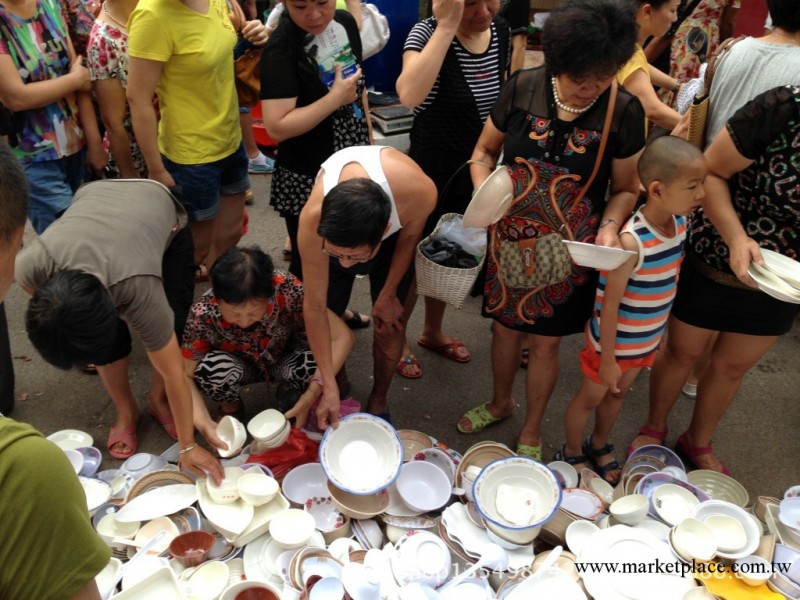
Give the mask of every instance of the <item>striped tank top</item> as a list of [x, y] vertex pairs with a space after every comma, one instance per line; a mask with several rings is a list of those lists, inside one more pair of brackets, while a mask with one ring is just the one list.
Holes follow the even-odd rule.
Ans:
[[[682, 216], [674, 216], [676, 234], [669, 239], [656, 231], [647, 221], [640, 208], [620, 231], [630, 233], [636, 241], [639, 251], [639, 260], [629, 280], [619, 306], [615, 353], [618, 360], [632, 360], [645, 358], [656, 351], [662, 337], [676, 292], [678, 275], [683, 256], [686, 236], [686, 219]], [[586, 327], [586, 343], [594, 348], [596, 352], [601, 353], [600, 338], [600, 319], [607, 277], [607, 272], [602, 272], [599, 279], [593, 315]]]

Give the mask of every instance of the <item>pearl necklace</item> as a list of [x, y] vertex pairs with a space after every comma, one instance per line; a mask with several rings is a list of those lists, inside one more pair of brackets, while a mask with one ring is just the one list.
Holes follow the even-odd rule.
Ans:
[[114, 17], [110, 12], [107, 7], [105, 1], [102, 6], [103, 11], [106, 17], [107, 17], [115, 24], [120, 27], [124, 30], [127, 30], [127, 26], [126, 23], [123, 23]]
[[574, 108], [563, 103], [559, 97], [556, 80], [555, 76], [551, 76], [551, 82], [553, 89], [553, 95], [557, 107], [569, 113], [578, 115], [590, 110], [600, 96], [595, 97], [587, 106], [580, 108]]

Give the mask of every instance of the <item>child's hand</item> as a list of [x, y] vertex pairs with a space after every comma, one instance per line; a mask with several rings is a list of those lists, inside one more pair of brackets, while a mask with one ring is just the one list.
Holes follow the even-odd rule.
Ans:
[[603, 383], [608, 386], [610, 391], [613, 393], [619, 393], [620, 391], [618, 386], [622, 373], [622, 372], [618, 364], [615, 360], [607, 363], [602, 361], [598, 374]]

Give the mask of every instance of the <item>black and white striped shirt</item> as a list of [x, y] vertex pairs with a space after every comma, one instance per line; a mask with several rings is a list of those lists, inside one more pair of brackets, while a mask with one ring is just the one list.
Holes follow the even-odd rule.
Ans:
[[[461, 45], [455, 36], [451, 43], [451, 47], [454, 51], [476, 103], [482, 122], [485, 120], [498, 96], [502, 83], [498, 61], [499, 45], [496, 24], [492, 22], [491, 29], [491, 41], [487, 50], [481, 54], [473, 54]], [[404, 51], [411, 50], [421, 52], [433, 34], [436, 21], [435, 17], [431, 17], [416, 24], [410, 32], [404, 45]], [[438, 76], [433, 86], [425, 100], [414, 109], [415, 117], [426, 110], [437, 97], [440, 77]], [[510, 57], [506, 57], [503, 64], [507, 64]]]

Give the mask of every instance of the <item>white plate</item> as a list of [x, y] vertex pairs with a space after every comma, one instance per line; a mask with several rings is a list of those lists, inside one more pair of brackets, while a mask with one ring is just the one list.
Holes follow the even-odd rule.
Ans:
[[245, 574], [248, 580], [270, 583], [280, 586], [283, 581], [279, 569], [276, 565], [279, 556], [287, 550], [267, 534], [258, 538], [246, 546], [243, 555]]
[[757, 284], [760, 290], [777, 299], [789, 303], [800, 304], [800, 292], [784, 281], [769, 271], [752, 262], [748, 268], [748, 273]]
[[613, 270], [625, 263], [635, 252], [622, 249], [602, 246], [582, 242], [563, 240], [574, 263], [580, 266], [602, 270]]
[[500, 164], [474, 192], [471, 200], [464, 213], [463, 220], [464, 227], [487, 227], [502, 218], [514, 198], [514, 185], [509, 173], [509, 168]]
[[[616, 525], [595, 533], [579, 557], [580, 563], [615, 563], [619, 565], [630, 563], [637, 565], [653, 565], [658, 561], [662, 564], [674, 564], [676, 560], [668, 545], [647, 531], [622, 525]], [[695, 587], [695, 582], [689, 575], [685, 578], [679, 576], [654, 573], [612, 573], [604, 569], [597, 570], [587, 569], [582, 576], [587, 590], [596, 600], [662, 600], [681, 599], [686, 591]]]
[[398, 583], [402, 586], [415, 582], [421, 583], [437, 587], [443, 584], [450, 576], [452, 560], [450, 550], [441, 538], [427, 531], [411, 531], [402, 537], [395, 546], [396, 552], [391, 558], [392, 570]]
[[149, 521], [158, 517], [172, 514], [191, 506], [197, 499], [197, 490], [194, 484], [176, 484], [154, 488], [134, 498], [120, 509], [115, 516], [119, 522]]
[[129, 588], [113, 597], [120, 600], [150, 600], [156, 598], [161, 598], [175, 600], [182, 600], [186, 598], [172, 569], [168, 567], [162, 567], [149, 576]]
[[[486, 546], [492, 544], [485, 528], [478, 527], [470, 519], [467, 513], [467, 508], [463, 504], [456, 502], [447, 507], [442, 514], [441, 521], [448, 535], [456, 543], [463, 549], [465, 553], [474, 558], [478, 558], [484, 553]], [[532, 564], [534, 555], [532, 543], [520, 548], [506, 551], [509, 557], [509, 570], [523, 570]]]
[[507, 600], [529, 600], [533, 598], [551, 598], [561, 600], [586, 600], [586, 596], [578, 583], [564, 571], [558, 568], [551, 567], [537, 572], [533, 575], [526, 578], [506, 596]]
[[196, 486], [198, 503], [205, 517], [227, 538], [234, 538], [243, 533], [253, 520], [254, 512], [253, 506], [239, 499], [232, 503], [223, 505], [214, 502], [208, 494], [205, 479], [197, 479]]
[[586, 519], [594, 520], [603, 512], [604, 508], [603, 501], [595, 494], [587, 490], [580, 488], [568, 488], [563, 490], [560, 507], [574, 514]]
[[64, 450], [70, 450], [93, 445], [93, 440], [92, 436], [85, 432], [73, 429], [66, 429], [55, 432], [46, 438], [54, 443]]
[[800, 289], [800, 262], [799, 262], [779, 253], [765, 248], [760, 249], [766, 268], [773, 274], [779, 277], [793, 287]]

